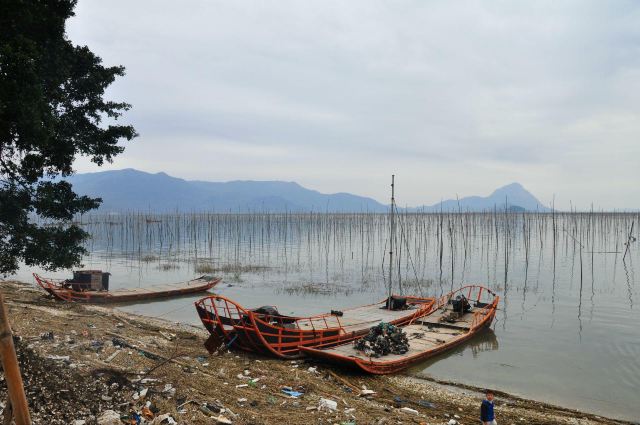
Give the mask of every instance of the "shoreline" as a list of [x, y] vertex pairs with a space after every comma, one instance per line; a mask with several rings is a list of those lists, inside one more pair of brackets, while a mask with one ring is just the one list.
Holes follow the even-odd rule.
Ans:
[[[34, 423], [72, 423], [84, 420], [87, 425], [97, 423], [97, 417], [105, 411], [114, 410], [120, 415], [147, 414], [147, 423], [172, 423], [164, 415], [168, 415], [179, 424], [233, 423], [238, 424], [309, 424], [313, 423], [360, 424], [406, 423], [411, 424], [445, 424], [452, 420], [462, 424], [477, 424], [481, 395], [475, 394], [479, 389], [473, 386], [430, 378], [401, 375], [389, 376], [367, 376], [309, 360], [285, 361], [233, 351], [209, 356], [203, 345], [208, 335], [204, 328], [123, 312], [111, 307], [62, 303], [48, 298], [43, 292], [27, 283], [1, 281], [0, 288], [5, 297], [15, 335], [19, 337], [18, 347], [19, 357], [27, 362], [22, 368]], [[546, 424], [633, 424], [629, 421], [608, 418], [496, 391], [496, 414], [499, 423]], [[64, 380], [89, 388], [90, 395], [73, 394], [73, 389], [59, 388]], [[282, 387], [289, 387], [304, 394], [293, 399], [282, 392]], [[46, 409], [57, 404], [69, 406], [66, 412], [50, 413]], [[337, 402], [336, 411], [324, 403], [323, 399]], [[376, 392], [371, 396], [362, 395], [363, 388]], [[6, 386], [1, 384], [0, 397], [6, 397]], [[47, 382], [48, 375], [57, 377], [55, 382]], [[33, 378], [38, 384], [29, 386]]]

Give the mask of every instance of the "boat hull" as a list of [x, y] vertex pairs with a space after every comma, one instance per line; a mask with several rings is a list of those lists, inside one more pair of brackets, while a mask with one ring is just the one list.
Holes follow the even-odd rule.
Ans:
[[41, 288], [54, 297], [62, 301], [94, 304], [121, 303], [152, 300], [164, 298], [176, 297], [204, 292], [212, 288], [220, 282], [221, 278], [205, 277], [178, 284], [162, 285], [153, 286], [146, 288], [138, 288], [131, 290], [126, 289], [111, 291], [76, 291], [72, 289], [64, 287], [63, 283], [54, 281], [34, 274], [36, 281]]
[[[308, 317], [268, 316], [245, 309], [229, 299], [219, 296], [211, 296], [195, 302], [197, 311], [205, 328], [215, 337], [223, 341], [229, 346], [248, 351], [289, 359], [302, 357], [301, 347], [329, 347], [351, 341], [364, 335], [372, 325], [383, 321], [399, 325], [405, 324], [427, 314], [435, 303], [434, 298], [407, 297], [408, 302], [415, 308], [401, 313], [385, 314], [385, 310], [379, 308], [384, 302], [343, 311], [344, 317], [330, 314]], [[360, 318], [360, 322], [355, 322]]]

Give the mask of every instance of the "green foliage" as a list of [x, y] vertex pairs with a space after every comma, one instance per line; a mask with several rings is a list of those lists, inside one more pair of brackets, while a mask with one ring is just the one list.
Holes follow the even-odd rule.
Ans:
[[85, 156], [98, 165], [108, 162], [125, 149], [117, 143], [123, 139], [130, 140], [137, 135], [130, 125], [116, 125], [115, 121], [130, 105], [103, 99], [105, 89], [119, 76], [124, 75], [124, 67], [107, 67], [85, 46], [74, 46], [65, 35], [65, 21], [72, 16], [76, 0], [3, 0], [0, 4], [0, 273], [7, 274], [16, 270], [20, 261], [50, 269], [71, 267], [78, 264], [84, 251], [81, 244], [88, 236], [83, 230], [69, 223], [73, 216], [98, 207], [100, 200], [76, 195], [69, 184], [55, 177], [66, 177], [73, 173], [73, 160], [79, 156]]

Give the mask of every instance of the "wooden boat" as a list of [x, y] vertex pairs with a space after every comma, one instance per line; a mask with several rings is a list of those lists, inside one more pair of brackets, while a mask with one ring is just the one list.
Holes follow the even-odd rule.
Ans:
[[152, 299], [172, 297], [203, 292], [212, 288], [222, 280], [211, 276], [203, 276], [186, 282], [156, 285], [148, 287], [136, 288], [123, 288], [110, 291], [106, 289], [100, 290], [87, 285], [78, 284], [71, 279], [62, 280], [58, 279], [44, 278], [34, 273], [34, 277], [39, 286], [56, 298], [63, 301], [87, 303], [109, 303], [139, 301], [144, 301]]
[[[495, 316], [499, 300], [498, 296], [490, 290], [482, 286], [470, 285], [459, 289], [448, 294], [439, 300], [437, 306], [429, 315], [418, 318], [402, 328], [409, 340], [409, 350], [404, 354], [390, 354], [380, 357], [372, 357], [361, 351], [355, 349], [354, 344], [348, 343], [327, 348], [309, 347], [301, 347], [302, 352], [308, 356], [328, 361], [336, 364], [354, 367], [373, 374], [388, 374], [397, 372], [417, 363], [449, 350], [471, 338], [485, 328], [489, 327]], [[458, 296], [463, 296], [468, 302], [468, 309], [457, 310], [461, 300]]]
[[211, 335], [209, 344], [215, 347], [223, 343], [247, 351], [271, 355], [282, 358], [296, 358], [301, 356], [300, 347], [325, 347], [353, 340], [367, 333], [370, 327], [382, 321], [399, 325], [406, 324], [423, 316], [431, 311], [435, 303], [435, 298], [407, 297], [392, 297], [389, 304], [386, 299], [378, 303], [309, 317], [296, 317], [280, 315], [275, 307], [263, 307], [256, 309], [247, 309], [235, 302], [222, 296], [212, 295], [197, 301], [195, 305], [202, 322]]

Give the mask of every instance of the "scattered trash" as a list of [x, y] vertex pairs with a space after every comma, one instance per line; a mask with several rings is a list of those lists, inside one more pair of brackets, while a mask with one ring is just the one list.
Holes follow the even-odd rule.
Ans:
[[175, 396], [176, 390], [172, 385], [173, 384], [165, 384], [164, 388], [162, 392], [164, 394], [170, 397]]
[[[394, 403], [397, 408], [402, 407], [403, 404], [408, 403], [409, 403], [423, 407], [430, 408], [434, 408], [437, 406], [436, 405], [432, 403], [425, 400], [421, 400], [415, 401], [407, 399], [403, 399], [403, 398], [399, 396], [395, 396], [394, 399]], [[446, 417], [449, 417], [449, 415], [445, 413]]]
[[233, 422], [229, 419], [222, 415], [220, 415], [217, 417], [212, 418], [217, 421], [217, 424], [232, 424]]
[[419, 413], [417, 410], [407, 407], [403, 407], [399, 410], [405, 413], [416, 415], [420, 414]]
[[123, 328], [126, 326], [123, 323], [119, 322], [116, 325], [117, 328]]
[[337, 402], [329, 399], [321, 398], [320, 399], [318, 407], [318, 410], [322, 410], [325, 409], [334, 411], [337, 410]]
[[222, 411], [222, 407], [214, 403], [202, 403], [199, 408], [199, 410], [208, 416], [214, 416], [214, 414], [218, 414]]
[[381, 322], [381, 323], [371, 328], [367, 335], [355, 341], [354, 346], [355, 349], [361, 351], [366, 355], [372, 357], [379, 357], [390, 354], [405, 354], [409, 348], [408, 338], [402, 329], [398, 327], [388, 323]]
[[96, 349], [100, 349], [104, 347], [104, 342], [97, 340], [92, 340], [89, 345], [90, 345], [91, 348]]
[[314, 367], [310, 367], [306, 370], [310, 373], [317, 373], [317, 368], [315, 365]]
[[144, 388], [138, 392], [134, 393], [133, 398], [135, 400], [141, 399], [145, 397], [148, 391], [148, 389], [146, 388]]
[[70, 360], [70, 356], [49, 355], [48, 355], [47, 358], [56, 361], [68, 361]]
[[117, 347], [126, 348], [137, 348], [120, 338], [114, 337], [112, 339], [112, 344]]
[[361, 397], [370, 397], [376, 394], [376, 392], [372, 390], [368, 389], [364, 389], [363, 391], [362, 389], [359, 395]]
[[161, 331], [159, 331], [160, 335], [166, 339], [170, 341], [173, 341], [176, 337], [176, 335], [175, 334]]
[[283, 387], [281, 391], [285, 394], [286, 394], [293, 398], [297, 398], [305, 394], [302, 392], [296, 391], [289, 387]]
[[454, 419], [450, 419], [447, 424], [448, 425], [456, 425], [459, 423]]
[[152, 425], [178, 425], [178, 423], [174, 420], [170, 414], [166, 414], [158, 416], [149, 424]]
[[97, 418], [97, 425], [121, 425], [120, 414], [112, 410], [106, 410], [100, 414]]
[[154, 417], [154, 413], [149, 409], [150, 408], [145, 406], [145, 407], [142, 408], [142, 412], [143, 416], [147, 419], [153, 419]]
[[129, 419], [129, 423], [132, 425], [140, 425], [142, 422], [142, 418], [137, 412], [133, 411], [131, 411], [128, 416], [127, 419]]
[[53, 332], [49, 331], [50, 332], [45, 332], [40, 334], [40, 339], [43, 340], [54, 340], [54, 336]]

